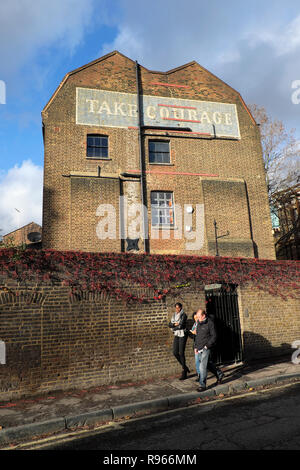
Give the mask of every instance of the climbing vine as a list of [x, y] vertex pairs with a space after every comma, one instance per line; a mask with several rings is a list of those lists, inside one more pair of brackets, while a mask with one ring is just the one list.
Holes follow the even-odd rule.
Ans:
[[[211, 257], [205, 256], [154, 255], [123, 253], [99, 253], [47, 250], [25, 250], [16, 252], [16, 248], [0, 249], [0, 277], [1, 285], [5, 285], [6, 279], [12, 279], [22, 286], [34, 282], [39, 285], [46, 284], [58, 284], [68, 286], [71, 295], [85, 291], [94, 292], [101, 292], [105, 294], [127, 302], [146, 302], [161, 299], [168, 295], [176, 295], [181, 289], [190, 290], [200, 286], [214, 283], [233, 284], [243, 286], [250, 283], [254, 287], [285, 298], [297, 295], [300, 285], [299, 267], [300, 263], [296, 261], [278, 261], [248, 258]], [[134, 292], [133, 286], [141, 288], [138, 294]]]

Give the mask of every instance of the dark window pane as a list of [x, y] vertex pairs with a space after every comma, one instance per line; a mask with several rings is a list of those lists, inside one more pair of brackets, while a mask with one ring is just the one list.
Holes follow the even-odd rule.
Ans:
[[108, 137], [102, 136], [92, 135], [88, 135], [87, 138], [87, 156], [89, 157], [93, 157], [100, 158], [98, 157], [107, 158], [108, 156]]
[[149, 141], [149, 162], [152, 163], [170, 163], [170, 161], [169, 142], [153, 141]]
[[155, 151], [158, 152], [169, 152], [169, 143], [167, 142], [156, 142], [155, 145]]
[[151, 203], [152, 203], [156, 202], [158, 198], [157, 194], [159, 193], [156, 192], [152, 192], [151, 195]]

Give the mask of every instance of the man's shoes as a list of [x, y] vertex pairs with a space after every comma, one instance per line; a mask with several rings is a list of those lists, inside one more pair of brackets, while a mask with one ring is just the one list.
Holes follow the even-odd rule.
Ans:
[[206, 390], [206, 387], [200, 387], [196, 390], [199, 392], [202, 392]]
[[221, 373], [217, 379], [217, 385], [221, 384], [222, 381], [224, 377], [224, 373]]

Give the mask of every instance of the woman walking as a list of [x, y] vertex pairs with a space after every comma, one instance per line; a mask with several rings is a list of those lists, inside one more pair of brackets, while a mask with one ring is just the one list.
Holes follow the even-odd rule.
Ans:
[[182, 304], [178, 302], [175, 305], [175, 312], [172, 317], [169, 326], [173, 331], [174, 335], [173, 348], [173, 353], [175, 357], [182, 366], [182, 374], [179, 380], [185, 380], [187, 377], [187, 373], [190, 371], [186, 365], [185, 358], [185, 348], [187, 339], [187, 335], [185, 331], [186, 327], [187, 315], [183, 312]]

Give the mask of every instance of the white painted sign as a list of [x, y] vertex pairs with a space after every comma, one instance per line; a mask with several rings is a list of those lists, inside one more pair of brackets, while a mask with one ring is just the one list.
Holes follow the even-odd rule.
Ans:
[[[238, 118], [235, 104], [201, 101], [141, 95], [142, 124], [148, 126], [173, 127], [189, 127], [191, 131], [225, 137], [240, 138]], [[76, 124], [106, 127], [121, 127], [125, 128], [138, 126], [138, 119], [137, 96], [133, 94], [83, 88], [76, 88]]]
[[222, 284], [212, 284], [208, 285], [205, 285], [204, 289], [206, 290], [210, 290], [219, 289], [222, 287]]

